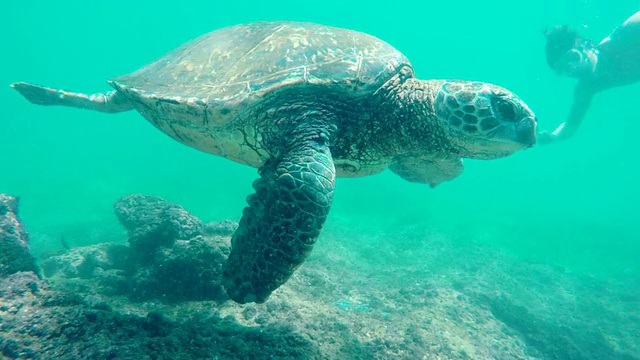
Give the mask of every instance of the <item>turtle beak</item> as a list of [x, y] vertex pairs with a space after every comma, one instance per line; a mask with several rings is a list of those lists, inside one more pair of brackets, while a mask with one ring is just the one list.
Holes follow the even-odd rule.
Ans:
[[525, 149], [531, 148], [535, 146], [537, 138], [536, 132], [537, 122], [536, 117], [530, 117], [525, 120], [520, 122], [516, 127], [516, 136], [517, 142], [523, 145]]

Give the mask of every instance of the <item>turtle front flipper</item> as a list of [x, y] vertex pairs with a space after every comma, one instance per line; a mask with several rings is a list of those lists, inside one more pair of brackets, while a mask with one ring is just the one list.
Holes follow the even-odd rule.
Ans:
[[442, 182], [452, 180], [458, 176], [463, 172], [463, 159], [453, 156], [422, 155], [424, 156], [404, 156], [396, 159], [388, 168], [405, 180], [411, 182], [429, 184], [432, 189]]
[[123, 95], [116, 91], [112, 91], [105, 93], [101, 93], [89, 95], [65, 91], [63, 90], [43, 87], [36, 85], [23, 82], [11, 83], [11, 87], [15, 89], [24, 97], [29, 101], [34, 104], [46, 106], [53, 106], [55, 105], [73, 107], [98, 111], [108, 113], [116, 113], [131, 110], [134, 108], [132, 103]]
[[272, 292], [287, 281], [294, 272], [310, 254], [328, 214], [332, 200], [335, 180], [335, 169], [325, 134], [321, 131], [308, 134], [292, 141], [282, 155], [267, 161], [259, 170], [260, 178], [253, 183], [255, 193], [248, 197], [247, 201], [249, 206], [245, 208], [238, 228], [232, 238], [232, 249], [225, 266], [223, 274], [223, 282], [229, 297], [239, 303], [255, 302], [260, 303], [266, 301]]

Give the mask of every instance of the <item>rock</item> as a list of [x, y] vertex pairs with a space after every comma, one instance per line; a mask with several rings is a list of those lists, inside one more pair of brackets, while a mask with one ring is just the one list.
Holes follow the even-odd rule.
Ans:
[[123, 244], [107, 243], [75, 248], [65, 254], [49, 257], [42, 262], [44, 276], [70, 292], [92, 292], [103, 295], [123, 295], [136, 300], [148, 300], [157, 299], [171, 301], [211, 300], [222, 303], [228, 299], [221, 286], [221, 275], [222, 267], [230, 251], [230, 237], [211, 237], [198, 236], [190, 240], [176, 240], [171, 247], [163, 247], [153, 252], [152, 256], [144, 263], [130, 262], [132, 247]]
[[19, 198], [4, 194], [0, 194], [0, 278], [22, 271], [31, 271], [37, 274], [39, 270], [34, 258], [31, 254], [28, 243], [29, 237], [18, 217], [18, 212]]
[[221, 285], [222, 268], [230, 250], [230, 243], [228, 238], [220, 239], [197, 237], [190, 240], [177, 240], [172, 248], [166, 248], [158, 251], [153, 262], [147, 266], [140, 268], [132, 280], [133, 296], [138, 299], [159, 298], [176, 301], [212, 300], [222, 302], [228, 299]]
[[234, 221], [228, 220], [219, 221], [219, 222], [215, 221], [205, 224], [204, 229], [204, 234], [208, 236], [232, 236], [238, 227], [238, 223]]
[[0, 297], [3, 301], [0, 304], [5, 305], [2, 307], [7, 307], [5, 301], [13, 299], [17, 297], [24, 297], [26, 293], [34, 295], [38, 295], [42, 287], [46, 288], [48, 286], [43, 282], [41, 282], [37, 275], [32, 272], [17, 272], [8, 276], [0, 282]]
[[115, 213], [118, 219], [128, 232], [132, 253], [135, 257], [134, 261], [148, 262], [159, 248], [165, 247], [170, 248], [176, 240], [188, 240], [202, 234], [204, 226], [201, 220], [191, 214], [179, 205], [168, 202], [158, 196], [148, 196], [140, 194], [133, 194], [120, 198], [114, 205]]
[[95, 276], [97, 270], [105, 271], [114, 269], [123, 270], [126, 268], [126, 260], [129, 254], [129, 247], [123, 244], [109, 243], [103, 243], [92, 246], [80, 247], [74, 248], [62, 255], [49, 257], [42, 262], [41, 266], [45, 277], [62, 276], [69, 278], [90, 278]]
[[137, 311], [131, 311], [132, 307], [112, 298], [97, 298], [91, 294], [71, 294], [62, 292], [37, 277], [33, 272], [19, 272], [0, 280], [0, 359], [61, 359], [66, 360], [89, 359], [301, 359], [321, 358], [319, 348], [302, 335], [282, 326], [270, 326], [266, 328], [249, 327], [224, 319], [214, 312], [194, 310], [188, 302], [170, 312], [150, 304], [147, 311], [141, 305]]

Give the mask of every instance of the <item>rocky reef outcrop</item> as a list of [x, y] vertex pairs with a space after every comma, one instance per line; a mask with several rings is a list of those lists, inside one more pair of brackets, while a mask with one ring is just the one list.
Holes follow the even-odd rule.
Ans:
[[4, 194], [0, 194], [0, 278], [22, 271], [31, 271], [35, 273], [39, 273], [35, 260], [31, 254], [29, 247], [29, 236], [21, 222], [18, 215], [19, 205], [19, 198]]
[[[118, 243], [104, 243], [72, 249], [43, 261], [41, 278], [33, 271], [17, 271], [0, 278], [0, 358], [14, 359], [425, 359], [563, 359], [640, 359], [638, 288], [630, 279], [600, 279], [541, 264], [528, 263], [500, 251], [419, 229], [394, 229], [387, 234], [350, 225], [346, 233], [328, 231], [308, 260], [266, 303], [241, 305], [227, 299], [220, 286], [220, 269], [230, 250], [230, 236], [238, 225], [232, 221], [204, 223], [183, 208], [156, 197], [134, 194], [116, 201], [115, 212], [131, 236]], [[403, 241], [420, 237], [408, 250]], [[16, 238], [29, 239], [21, 226], [22, 233]]]
[[156, 196], [133, 194], [120, 199], [114, 203], [115, 214], [128, 233], [128, 244], [107, 243], [73, 249], [66, 254], [49, 258], [41, 263], [45, 276], [69, 279], [79, 278], [92, 279], [96, 284], [96, 291], [106, 294], [126, 295], [135, 300], [159, 299], [169, 301], [215, 300], [220, 302], [228, 299], [221, 285], [221, 270], [230, 250], [229, 234], [237, 227], [237, 223], [228, 220], [206, 224], [180, 206]]

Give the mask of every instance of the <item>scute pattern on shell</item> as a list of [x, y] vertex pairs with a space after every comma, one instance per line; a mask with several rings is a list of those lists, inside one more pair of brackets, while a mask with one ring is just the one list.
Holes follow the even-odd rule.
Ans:
[[250, 94], [258, 95], [288, 85], [300, 83], [346, 86], [366, 94], [377, 89], [395, 73], [398, 67], [409, 64], [408, 60], [394, 48], [385, 42], [372, 36], [354, 31], [301, 22], [258, 22], [224, 28], [201, 36], [177, 48], [159, 59], [135, 72], [113, 79], [118, 83], [156, 96], [180, 102], [184, 99], [200, 99], [213, 103], [217, 102], [240, 101]]

